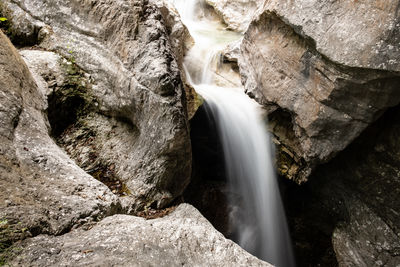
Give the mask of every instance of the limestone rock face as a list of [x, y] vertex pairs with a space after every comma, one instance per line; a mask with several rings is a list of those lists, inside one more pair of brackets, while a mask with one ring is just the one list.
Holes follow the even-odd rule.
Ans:
[[228, 28], [238, 32], [242, 32], [246, 30], [250, 23], [253, 15], [257, 9], [263, 2], [259, 0], [236, 0], [232, 1], [226, 0], [206, 0], [206, 3], [212, 6], [215, 10], [221, 17], [223, 21], [227, 24]]
[[[185, 95], [178, 65], [176, 53], [182, 53], [183, 47], [181, 43], [171, 45], [170, 33], [184, 32], [173, 27], [172, 31], [165, 26], [164, 16], [152, 2], [144, 1], [113, 0], [101, 1], [78, 1], [74, 0], [42, 1], [33, 0], [11, 1], [3, 1], [13, 13], [13, 27], [17, 31], [25, 25], [31, 25], [37, 34], [40, 48], [55, 51], [81, 69], [89, 79], [92, 101], [96, 108], [84, 116], [64, 136], [65, 148], [77, 146], [77, 150], [68, 152], [78, 163], [82, 163], [81, 158], [89, 158], [92, 152], [100, 152], [96, 157], [125, 185], [130, 195], [122, 200], [129, 209], [137, 210], [147, 206], [163, 207], [183, 192], [190, 178], [191, 166], [191, 149], [187, 122], [188, 118]], [[37, 61], [30, 56], [33, 65]], [[79, 140], [72, 140], [79, 136]]]
[[275, 13], [304, 37], [308, 37], [314, 40], [317, 51], [337, 63], [347, 66], [383, 70], [400, 71], [400, 23], [399, 10], [400, 4], [399, 0], [379, 1], [369, 0], [361, 2], [357, 1], [349, 1], [345, 3], [334, 1], [323, 1], [313, 0], [307, 1], [269, 0], [264, 2], [264, 9]]
[[375, 1], [343, 3], [332, 1], [265, 1], [263, 8], [260, 8], [245, 34], [241, 47], [241, 55], [238, 61], [243, 83], [248, 94], [266, 107], [269, 112], [270, 124], [281, 150], [279, 169], [281, 174], [300, 183], [306, 180], [314, 166], [329, 160], [338, 152], [342, 150], [388, 107], [398, 104], [400, 100], [399, 84], [400, 80], [400, 56], [397, 7], [400, 5], [399, 1]]
[[36, 235], [41, 233], [60, 234], [69, 230], [74, 226], [89, 221], [95, 220], [116, 212], [120, 209], [118, 198], [103, 184], [79, 168], [53, 140], [49, 135], [49, 125], [45, 112], [47, 107], [46, 94], [38, 88], [27, 67], [16, 50], [5, 35], [0, 31], [0, 88], [0, 119], [1, 123], [0, 130], [0, 218], [7, 221], [7, 229], [13, 229], [10, 235], [2, 236], [2, 248], [5, 243], [11, 242], [30, 235]]
[[61, 266], [109, 266], [113, 265], [124, 266], [201, 266], [271, 266], [246, 252], [231, 241], [224, 238], [222, 234], [216, 231], [208, 221], [194, 208], [187, 204], [182, 204], [172, 213], [165, 217], [147, 221], [142, 218], [125, 215], [116, 215], [106, 218], [89, 230], [79, 229], [58, 237], [42, 235], [28, 240], [22, 244], [22, 253], [10, 263], [17, 265], [42, 266], [50, 266], [54, 265]]

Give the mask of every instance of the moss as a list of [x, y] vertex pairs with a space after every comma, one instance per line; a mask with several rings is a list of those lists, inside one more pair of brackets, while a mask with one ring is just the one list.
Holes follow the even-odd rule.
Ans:
[[79, 118], [85, 116], [96, 109], [95, 100], [91, 92], [91, 87], [89, 82], [84, 73], [73, 60], [69, 60], [63, 59], [60, 63], [65, 71], [66, 77], [64, 82], [61, 86], [54, 89], [53, 93], [49, 95], [48, 100], [49, 106], [47, 111], [50, 124], [52, 128], [52, 136], [57, 137], [71, 125], [77, 122]]
[[19, 253], [21, 249], [17, 247], [13, 246], [13, 243], [18, 240], [23, 239], [30, 235], [30, 234], [27, 228], [23, 226], [21, 222], [13, 223], [3, 218], [0, 221], [0, 266], [7, 265], [7, 262], [14, 257]]

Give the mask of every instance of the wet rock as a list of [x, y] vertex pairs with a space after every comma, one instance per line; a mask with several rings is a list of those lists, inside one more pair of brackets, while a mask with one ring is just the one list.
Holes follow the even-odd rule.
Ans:
[[[115, 174], [126, 186], [132, 194], [122, 200], [128, 209], [139, 210], [147, 206], [163, 207], [182, 193], [190, 178], [191, 166], [191, 154], [186, 101], [175, 52], [179, 50], [180, 44], [174, 47], [170, 45], [170, 40], [163, 16], [155, 5], [146, 1], [45, 1], [28, 0], [24, 1], [4, 1], [14, 15], [13, 22], [15, 29], [24, 25], [43, 25], [37, 34], [41, 36], [39, 47], [56, 52], [73, 63], [91, 78], [91, 96], [97, 104], [96, 114], [90, 117], [81, 116], [79, 122], [66, 138], [71, 140], [79, 131], [83, 131], [82, 138], [90, 138], [92, 132], [99, 133], [95, 141], [97, 152], [90, 144], [84, 148], [79, 144], [77, 151], [69, 153], [77, 159], [79, 153], [101, 152], [102, 161], [107, 167], [113, 165]], [[99, 125], [95, 125], [89, 121], [93, 118]], [[122, 134], [120, 138], [115, 133]], [[109, 130], [114, 127], [115, 131]]]
[[22, 252], [12, 263], [18, 265], [43, 266], [55, 265], [60, 266], [82, 266], [109, 265], [130, 266], [134, 265], [145, 266], [149, 265], [166, 266], [194, 266], [198, 265], [217, 266], [272, 266], [249, 254], [231, 241], [226, 239], [218, 232], [212, 226], [208, 221], [204, 219], [196, 209], [187, 204], [181, 204], [176, 210], [166, 217], [147, 221], [142, 218], [125, 215], [116, 215], [106, 218], [88, 230], [79, 229], [58, 237], [42, 235], [27, 241], [21, 244]]
[[[372, 122], [382, 114], [384, 110], [399, 103], [400, 97], [398, 86], [400, 79], [399, 59], [400, 55], [398, 42], [396, 8], [398, 1], [390, 1], [381, 7], [374, 0], [367, 3], [354, 2], [345, 4], [329, 1], [313, 1], [305, 3], [298, 1], [266, 1], [264, 7], [260, 9], [245, 34], [241, 47], [239, 66], [246, 92], [264, 106], [270, 113], [271, 128], [277, 138], [281, 151], [285, 150], [280, 166], [281, 174], [300, 183], [305, 181], [316, 165], [326, 162], [349, 144]], [[375, 17], [381, 18], [383, 22], [377, 25]]]

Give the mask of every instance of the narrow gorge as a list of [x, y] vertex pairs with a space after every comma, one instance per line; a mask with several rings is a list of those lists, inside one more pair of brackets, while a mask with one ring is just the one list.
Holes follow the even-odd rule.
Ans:
[[326, 0], [0, 0], [0, 266], [358, 266], [400, 266], [400, 0], [330, 1]]

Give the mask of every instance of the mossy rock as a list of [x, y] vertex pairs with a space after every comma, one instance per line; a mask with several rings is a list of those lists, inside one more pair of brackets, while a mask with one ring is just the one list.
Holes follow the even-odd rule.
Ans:
[[62, 86], [58, 87], [49, 95], [48, 100], [49, 106], [47, 110], [48, 116], [52, 129], [52, 135], [56, 137], [60, 135], [67, 127], [77, 122], [81, 117], [85, 116], [96, 109], [95, 100], [91, 92], [91, 88], [90, 83], [86, 77], [84, 72], [75, 64], [73, 60], [67, 60], [65, 59], [60, 62], [65, 71], [66, 77]]
[[15, 241], [24, 239], [30, 236], [30, 233], [27, 228], [23, 226], [21, 222], [15, 223], [3, 218], [0, 221], [0, 266], [7, 266], [7, 262], [17, 255], [20, 250], [18, 247], [12, 246]]

